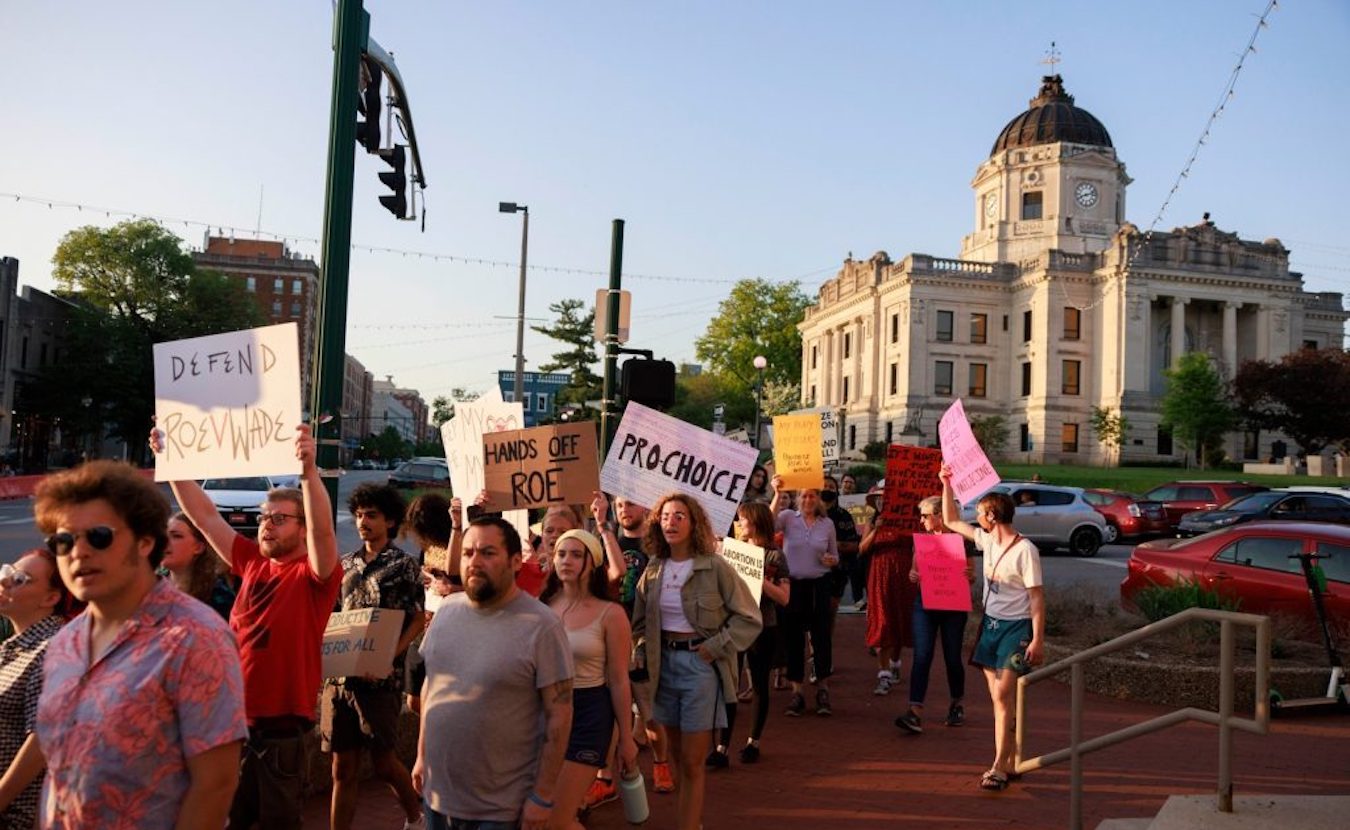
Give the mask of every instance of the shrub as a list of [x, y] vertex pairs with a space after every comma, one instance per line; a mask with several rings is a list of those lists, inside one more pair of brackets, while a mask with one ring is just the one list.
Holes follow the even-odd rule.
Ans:
[[1148, 587], [1137, 594], [1134, 601], [1140, 612], [1152, 623], [1190, 608], [1204, 608], [1227, 611], [1237, 611], [1240, 602], [1235, 599], [1227, 598], [1191, 579], [1187, 579], [1168, 586], [1157, 585]]

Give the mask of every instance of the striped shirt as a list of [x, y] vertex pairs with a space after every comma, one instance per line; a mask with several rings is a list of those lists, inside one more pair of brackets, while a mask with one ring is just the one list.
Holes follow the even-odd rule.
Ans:
[[[59, 616], [48, 616], [0, 644], [0, 770], [7, 769], [18, 753], [28, 735], [34, 732], [38, 702], [43, 682], [43, 660], [48, 642], [60, 629], [64, 621]], [[43, 779], [40, 774], [0, 815], [0, 827], [31, 828], [36, 814]]]

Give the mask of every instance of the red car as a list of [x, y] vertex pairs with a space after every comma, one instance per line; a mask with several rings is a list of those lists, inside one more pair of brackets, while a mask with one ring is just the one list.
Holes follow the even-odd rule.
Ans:
[[1175, 531], [1183, 515], [1189, 512], [1200, 510], [1216, 510], [1236, 498], [1269, 489], [1265, 486], [1244, 482], [1221, 480], [1173, 481], [1154, 488], [1143, 495], [1144, 500], [1162, 502], [1169, 526], [1169, 531]]
[[1082, 497], [1106, 518], [1108, 527], [1104, 542], [1111, 543], [1122, 538], [1161, 535], [1168, 533], [1170, 528], [1162, 503], [1141, 498], [1128, 493], [1104, 489], [1085, 489]]
[[1121, 584], [1121, 598], [1126, 607], [1136, 607], [1134, 597], [1149, 585], [1167, 585], [1188, 578], [1224, 596], [1239, 600], [1238, 610], [1251, 613], [1288, 615], [1315, 622], [1313, 605], [1297, 554], [1313, 551], [1327, 579], [1324, 601], [1329, 621], [1350, 622], [1350, 527], [1319, 523], [1287, 522], [1252, 522], [1187, 539], [1161, 539], [1140, 544], [1134, 549], [1128, 562], [1128, 574]]

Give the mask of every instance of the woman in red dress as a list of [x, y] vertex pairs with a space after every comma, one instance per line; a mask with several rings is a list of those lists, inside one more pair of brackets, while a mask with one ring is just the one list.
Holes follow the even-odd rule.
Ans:
[[917, 587], [908, 577], [913, 561], [912, 532], [881, 526], [880, 519], [883, 512], [878, 508], [860, 543], [860, 554], [871, 556], [867, 582], [867, 645], [876, 653], [878, 670], [874, 695], [887, 695], [892, 686], [900, 680], [901, 649], [913, 645], [912, 610]]

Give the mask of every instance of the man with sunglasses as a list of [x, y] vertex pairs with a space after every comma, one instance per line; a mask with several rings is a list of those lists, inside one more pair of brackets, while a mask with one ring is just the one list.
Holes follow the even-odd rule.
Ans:
[[168, 504], [154, 484], [125, 462], [93, 461], [43, 480], [35, 495], [36, 522], [56, 560], [64, 584], [89, 608], [52, 637], [45, 656], [44, 683], [37, 710], [36, 735], [48, 771], [40, 809], [40, 826], [56, 828], [130, 827], [151, 828], [222, 827], [237, 784], [239, 748], [246, 733], [239, 655], [229, 629], [213, 610], [154, 574], [167, 545]]
[[[241, 763], [239, 789], [229, 816], [231, 830], [247, 830], [256, 824], [266, 830], [290, 830], [301, 826], [307, 756], [303, 738], [313, 727], [314, 712], [322, 682], [321, 651], [323, 634], [339, 594], [342, 580], [331, 504], [315, 463], [315, 442], [307, 425], [298, 425], [294, 451], [302, 464], [301, 488], [278, 488], [269, 492], [260, 515], [257, 541], [244, 536], [231, 528], [196, 481], [170, 482], [178, 504], [242, 583], [229, 623], [237, 638], [242, 665], [249, 734]], [[150, 443], [156, 453], [163, 447], [159, 432], [152, 429]]]

